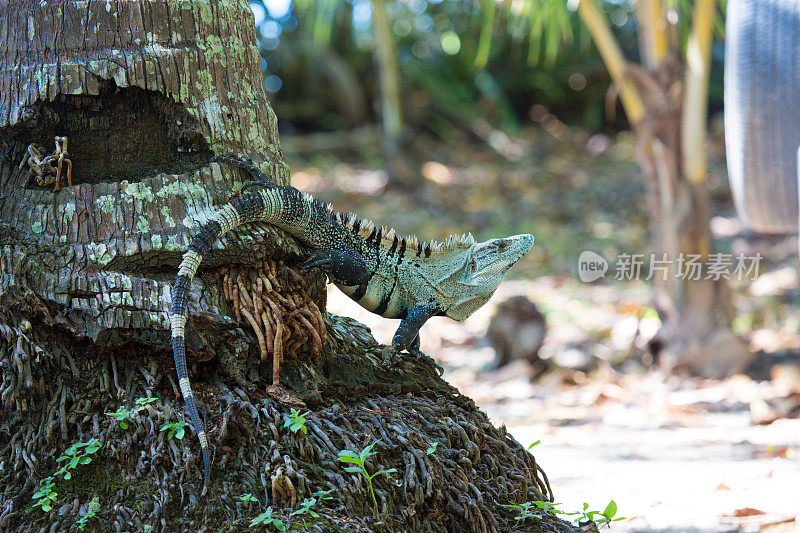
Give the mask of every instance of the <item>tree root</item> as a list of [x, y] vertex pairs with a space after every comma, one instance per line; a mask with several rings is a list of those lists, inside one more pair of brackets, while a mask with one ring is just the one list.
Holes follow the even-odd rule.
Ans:
[[237, 320], [245, 319], [257, 336], [262, 361], [267, 361], [272, 353], [273, 361], [273, 385], [280, 385], [280, 369], [285, 357], [296, 359], [300, 348], [310, 342], [310, 353], [313, 358], [319, 357], [327, 335], [325, 325], [320, 310], [307, 294], [305, 281], [295, 270], [285, 266], [282, 262], [264, 261], [255, 268], [230, 267], [223, 270], [223, 286], [226, 300], [232, 303]]
[[[285, 523], [300, 523], [304, 531], [575, 531], [569, 524], [549, 516], [540, 521], [516, 522], [514, 513], [500, 505], [536, 500], [552, 501], [552, 491], [534, 457], [447, 384], [428, 367], [400, 368], [380, 367], [379, 346], [364, 327], [349, 319], [327, 315], [329, 341], [315, 367], [302, 360], [286, 362], [290, 387], [311, 376], [320, 381], [324, 402], [311, 406], [304, 432], [292, 433], [285, 425], [290, 410], [267, 396], [263, 387], [240, 388], [216, 375], [197, 382], [197, 398], [206, 402], [207, 426], [214, 453], [215, 482], [210, 500], [199, 499], [202, 482], [199, 449], [192, 439], [168, 439], [164, 424], [177, 422], [182, 409], [171, 378], [170, 355], [141, 351], [123, 358], [120, 354], [60, 343], [57, 329], [29, 326], [0, 312], [0, 366], [2, 373], [0, 421], [0, 530], [70, 530], [92, 499], [98, 495], [100, 508], [92, 523], [102, 531], [140, 531], [147, 524], [155, 531], [243, 528], [269, 505]], [[71, 479], [56, 482], [57, 499], [49, 513], [31, 506], [40, 480], [54, 473], [61, 464], [55, 461], [69, 445], [97, 437], [103, 444], [90, 464], [76, 466]], [[376, 520], [368, 486], [361, 475], [345, 472], [337, 457], [341, 449], [360, 451], [378, 439], [374, 455], [365, 460], [368, 472], [396, 468], [394, 473], [373, 478], [380, 519]], [[332, 490], [329, 500], [320, 501], [312, 508], [320, 517], [289, 516], [293, 508], [317, 491]], [[131, 424], [127, 429], [103, 413], [116, 411], [121, 406], [129, 407]], [[261, 502], [249, 508], [238, 497], [249, 492]], [[136, 408], [136, 398], [157, 397], [158, 401]]]

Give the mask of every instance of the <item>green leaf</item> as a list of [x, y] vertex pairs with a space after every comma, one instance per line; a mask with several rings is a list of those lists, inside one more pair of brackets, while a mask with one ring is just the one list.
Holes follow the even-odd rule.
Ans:
[[333, 489], [328, 489], [330, 490], [322, 491], [317, 491], [312, 494], [312, 496], [321, 501], [324, 500], [332, 499], [332, 496], [327, 496], [335, 490]]
[[527, 449], [529, 450], [538, 445], [541, 443], [541, 440], [536, 440], [536, 441], [530, 444]]
[[185, 434], [185, 429], [181, 427], [177, 430], [176, 435], [179, 440], [183, 439], [183, 438]]
[[436, 452], [438, 446], [438, 442], [434, 441], [426, 450], [426, 455], [431, 455]]
[[41, 506], [42, 510], [46, 512], [49, 512], [52, 508], [50, 504], [48, 503], [43, 503]]
[[374, 473], [371, 477], [374, 477], [381, 474], [387, 474], [392, 473], [398, 471], [394, 468], [390, 468], [392, 469], [385, 470], [381, 470]]
[[120, 420], [120, 427], [123, 429], [127, 429], [129, 426], [129, 424], [124, 420]]
[[278, 519], [273, 519], [272, 523], [278, 531], [285, 531], [286, 528], [282, 521]]
[[64, 479], [66, 480], [70, 480], [71, 478], [71, 472], [68, 471], [64, 473]]
[[136, 401], [137, 406], [144, 406], [157, 400], [157, 398], [149, 398], [141, 397], [143, 398], [138, 398]]
[[349, 450], [341, 450], [339, 454], [338, 460], [342, 462], [348, 462], [352, 463], [363, 464], [363, 459], [355, 453]]
[[358, 466], [351, 466], [343, 468], [346, 472], [357, 473], [362, 473], [366, 474], [366, 471], [362, 468]]
[[91, 462], [91, 458], [87, 456], [85, 456], [80, 458], [80, 464], [88, 464]]
[[362, 460], [374, 454], [374, 452], [372, 452], [373, 447], [377, 444], [381, 442], [379, 438], [366, 447], [359, 455], [359, 456]]
[[605, 509], [602, 513], [602, 515], [609, 519], [613, 518], [617, 512], [617, 505], [613, 499], [608, 504]]
[[73, 469], [76, 467], [80, 460], [80, 457], [76, 457], [78, 456], [71, 458], [69, 465], [70, 470], [71, 469]]

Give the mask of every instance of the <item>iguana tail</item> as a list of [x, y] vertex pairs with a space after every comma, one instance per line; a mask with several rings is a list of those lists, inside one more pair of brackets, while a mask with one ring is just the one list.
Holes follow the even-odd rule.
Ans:
[[173, 353], [180, 387], [190, 419], [200, 441], [204, 465], [204, 482], [201, 496], [205, 496], [208, 488], [211, 464], [206, 433], [203, 423], [199, 416], [193, 392], [191, 388], [186, 365], [185, 350], [185, 329], [187, 313], [187, 303], [190, 285], [204, 254], [208, 252], [215, 241], [222, 235], [239, 225], [261, 219], [266, 208], [263, 194], [259, 193], [248, 193], [221, 207], [200, 230], [194, 237], [187, 251], [185, 252], [172, 288], [172, 302], [170, 314]]

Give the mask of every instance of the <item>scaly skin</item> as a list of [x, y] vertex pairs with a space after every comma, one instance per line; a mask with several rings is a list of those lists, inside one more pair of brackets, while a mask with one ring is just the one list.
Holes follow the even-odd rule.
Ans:
[[388, 318], [402, 318], [401, 322], [393, 338], [392, 347], [397, 352], [408, 350], [419, 354], [419, 330], [428, 318], [435, 315], [444, 315], [462, 322], [489, 299], [507, 272], [533, 245], [533, 236], [526, 234], [476, 243], [470, 234], [450, 238], [443, 243], [418, 241], [416, 237], [400, 237], [393, 230], [375, 226], [372, 222], [335, 212], [331, 207], [290, 186], [278, 186], [252, 164], [229, 156], [217, 156], [213, 160], [235, 164], [247, 170], [257, 181], [248, 183], [245, 187], [258, 186], [260, 191], [244, 194], [220, 208], [195, 236], [181, 263], [173, 288], [171, 318], [173, 351], [180, 385], [190, 418], [200, 440], [204, 463], [204, 483], [202, 495], [206, 494], [210, 477], [210, 461], [206, 433], [196, 407], [186, 368], [184, 334], [189, 285], [204, 255], [216, 239], [237, 226], [256, 221], [262, 221], [279, 227], [295, 237], [312, 250], [301, 269], [320, 268], [345, 293], [367, 310]]

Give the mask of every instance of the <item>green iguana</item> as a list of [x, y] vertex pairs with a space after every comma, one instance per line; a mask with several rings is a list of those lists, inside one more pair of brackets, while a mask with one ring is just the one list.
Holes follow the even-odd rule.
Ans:
[[421, 242], [415, 237], [400, 237], [391, 229], [379, 227], [354, 215], [335, 212], [332, 207], [290, 186], [279, 186], [252, 164], [229, 156], [217, 156], [211, 161], [225, 161], [246, 169], [257, 180], [244, 186], [259, 185], [259, 192], [244, 193], [217, 210], [194, 237], [182, 260], [172, 290], [171, 324], [173, 352], [180, 386], [192, 424], [200, 440], [204, 464], [204, 481], [202, 496], [206, 494], [210, 473], [210, 462], [207, 438], [203, 424], [198, 414], [186, 367], [184, 334], [189, 287], [201, 261], [216, 239], [237, 226], [255, 221], [267, 222], [286, 231], [312, 250], [300, 271], [318, 267], [347, 295], [368, 310], [385, 317], [402, 319], [392, 341], [392, 348], [398, 352], [406, 350], [419, 355], [419, 329], [431, 317], [440, 314], [461, 322], [488, 301], [508, 271], [533, 246], [534, 236], [526, 234], [476, 243], [470, 234], [449, 238], [444, 242]]

